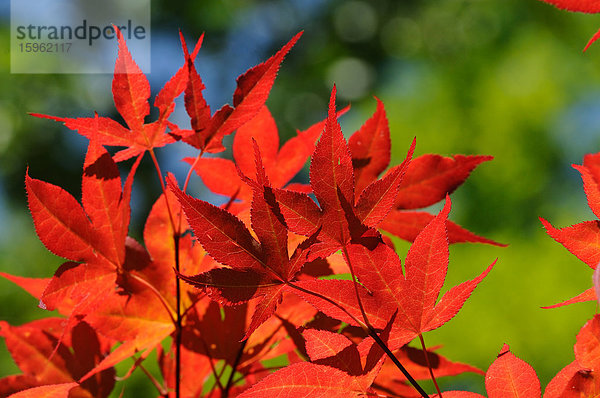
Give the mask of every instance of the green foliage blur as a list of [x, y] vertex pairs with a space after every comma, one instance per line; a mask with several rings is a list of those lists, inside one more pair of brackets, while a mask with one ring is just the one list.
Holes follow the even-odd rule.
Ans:
[[[492, 154], [495, 160], [482, 164], [453, 196], [451, 219], [479, 234], [510, 245], [505, 248], [467, 244], [452, 246], [447, 286], [472, 278], [498, 257], [498, 263], [452, 322], [425, 336], [428, 346], [444, 345], [439, 351], [453, 360], [467, 362], [486, 370], [504, 343], [535, 368], [544, 386], [563, 367], [573, 360], [574, 336], [597, 309], [592, 303], [551, 310], [539, 308], [570, 298], [591, 286], [591, 270], [545, 234], [537, 216], [544, 217], [559, 227], [594, 218], [584, 196], [579, 174], [569, 165], [582, 162], [583, 154], [600, 151], [600, 43], [595, 44], [584, 54], [582, 48], [600, 25], [598, 16], [563, 12], [537, 0], [349, 0], [244, 1], [220, 0], [170, 2], [158, 0], [152, 2], [153, 71], [149, 77], [155, 93], [181, 64], [178, 28], [190, 42], [206, 31], [205, 43], [196, 62], [207, 88], [205, 92], [213, 110], [230, 101], [237, 75], [271, 55], [297, 31], [304, 30], [304, 35], [285, 60], [268, 102], [284, 138], [324, 117], [332, 83], [337, 83], [339, 107], [351, 102], [352, 108], [342, 119], [342, 128], [349, 137], [375, 109], [375, 95], [385, 103], [393, 139], [393, 165], [401, 162], [413, 137], [417, 137], [417, 154]], [[8, 14], [3, 14], [0, 36], [5, 49], [0, 55], [0, 272], [48, 278], [61, 263], [38, 242], [28, 212], [23, 180], [27, 165], [32, 176], [60, 185], [78, 197], [86, 140], [52, 122], [28, 116], [28, 111], [61, 116], [91, 116], [93, 111], [114, 116], [109, 75], [25, 75], [9, 74]], [[32, 298], [6, 280], [0, 280], [0, 318], [16, 325], [47, 315]], [[149, 161], [144, 163], [134, 194], [137, 210], [130, 235], [140, 238], [143, 220], [159, 189]], [[477, 375], [442, 380], [442, 387], [483, 392], [484, 379]], [[177, 159], [190, 152], [183, 144], [174, 150], [157, 151], [169, 169], [186, 170]], [[17, 371], [4, 347], [0, 350], [0, 377]], [[409, 246], [397, 241], [401, 259]], [[198, 178], [193, 189], [204, 194]], [[125, 396], [139, 396], [126, 387]]]

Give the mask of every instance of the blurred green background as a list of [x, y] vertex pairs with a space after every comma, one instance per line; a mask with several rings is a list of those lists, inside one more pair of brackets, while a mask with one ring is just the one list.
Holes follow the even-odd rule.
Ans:
[[[429, 345], [442, 344], [441, 354], [487, 369], [504, 343], [536, 369], [543, 386], [572, 359], [576, 333], [597, 309], [592, 302], [549, 311], [539, 308], [571, 297], [590, 287], [592, 271], [544, 233], [538, 215], [560, 227], [595, 218], [588, 208], [578, 173], [569, 165], [582, 162], [583, 154], [600, 150], [600, 44], [595, 44], [583, 55], [583, 46], [600, 25], [600, 17], [560, 11], [537, 0], [439, 0], [337, 1], [331, 0], [255, 1], [217, 0], [172, 2], [152, 0], [152, 72], [149, 76], [154, 95], [183, 61], [177, 35], [180, 28], [190, 42], [206, 31], [205, 42], [196, 63], [206, 86], [205, 94], [213, 110], [230, 101], [237, 75], [271, 55], [297, 31], [304, 30], [304, 35], [285, 60], [268, 102], [284, 138], [324, 117], [333, 81], [339, 88], [338, 105], [352, 103], [352, 110], [342, 118], [342, 128], [349, 137], [375, 109], [374, 94], [385, 102], [393, 139], [393, 164], [401, 162], [413, 136], [417, 137], [417, 154], [492, 154], [495, 160], [482, 164], [453, 196], [452, 219], [479, 234], [510, 245], [506, 248], [468, 244], [452, 246], [448, 287], [478, 274], [497, 257], [498, 263], [455, 319], [425, 337]], [[0, 2], [2, 52], [0, 61], [0, 271], [29, 276], [51, 276], [62, 260], [48, 253], [37, 239], [28, 212], [23, 180], [27, 165], [32, 176], [60, 185], [78, 197], [86, 140], [56, 123], [27, 116], [28, 111], [63, 116], [115, 115], [108, 75], [25, 75], [9, 74], [9, 1]], [[6, 280], [0, 280], [0, 318], [16, 325], [47, 315], [32, 298]], [[134, 193], [136, 210], [130, 234], [139, 238], [144, 217], [159, 191], [149, 160], [145, 158]], [[188, 169], [178, 160], [194, 152], [180, 144], [157, 152], [165, 169], [183, 176]], [[483, 377], [471, 376], [442, 380], [443, 387], [483, 392]], [[0, 377], [17, 371], [4, 346], [0, 350]], [[124, 396], [145, 396], [141, 391], [127, 387]], [[206, 195], [197, 178], [192, 189]], [[399, 244], [399, 252], [403, 258], [409, 245]], [[174, 116], [185, 121], [182, 105]]]

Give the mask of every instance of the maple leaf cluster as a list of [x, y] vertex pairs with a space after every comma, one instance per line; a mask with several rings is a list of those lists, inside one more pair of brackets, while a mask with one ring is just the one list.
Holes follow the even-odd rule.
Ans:
[[[58, 186], [31, 177], [28, 169], [25, 178], [29, 207], [38, 237], [51, 252], [66, 260], [49, 279], [0, 274], [36, 297], [41, 308], [56, 312], [55, 316], [16, 327], [0, 321], [0, 333], [22, 374], [0, 378], [0, 395], [19, 397], [107, 397], [115, 387], [116, 365], [127, 360], [131, 368], [117, 379], [125, 380], [139, 368], [163, 397], [239, 396], [244, 397], [367, 396], [428, 397], [416, 380], [432, 378], [440, 395], [435, 378], [469, 372], [484, 373], [471, 365], [453, 362], [425, 346], [423, 333], [440, 327], [453, 318], [492, 268], [495, 261], [474, 278], [450, 288], [440, 297], [449, 266], [449, 243], [468, 242], [501, 245], [477, 235], [449, 220], [452, 192], [465, 182], [471, 172], [491, 156], [430, 154], [414, 157], [416, 139], [411, 140], [403, 163], [389, 168], [391, 141], [385, 107], [378, 98], [375, 113], [346, 141], [337, 118], [347, 111], [336, 109], [336, 87], [332, 90], [326, 117], [280, 146], [278, 130], [266, 102], [283, 59], [301, 36], [300, 32], [270, 58], [239, 76], [232, 102], [213, 113], [203, 97], [204, 84], [193, 63], [202, 45], [202, 36], [191, 52], [182, 36], [183, 64], [153, 99], [159, 118], [148, 123], [150, 87], [118, 32], [118, 55], [112, 87], [115, 105], [127, 127], [107, 117], [70, 118], [33, 114], [60, 122], [90, 140], [83, 166], [81, 202]], [[485, 375], [489, 397], [539, 396], [539, 380], [529, 365], [512, 355], [506, 345]], [[545, 391], [596, 390], [598, 317], [582, 328], [575, 350], [578, 360], [564, 369]], [[132, 188], [138, 166], [147, 152], [153, 161], [162, 190], [145, 221], [142, 243], [129, 236]], [[199, 156], [182, 160], [191, 166], [183, 185], [172, 174], [163, 175], [154, 150], [178, 142], [196, 147]], [[594, 268], [590, 246], [577, 236], [599, 234], [597, 223], [583, 225], [580, 232], [555, 230], [545, 223], [552, 235]], [[580, 168], [592, 209], [600, 210], [600, 175], [595, 156]], [[194, 172], [211, 191], [229, 198], [219, 207], [185, 193]], [[181, 94], [191, 125], [183, 128], [168, 120]], [[412, 242], [403, 265], [388, 234]], [[233, 134], [233, 159], [203, 156], [224, 151], [223, 137]], [[310, 185], [290, 182], [309, 160]], [[143, 364], [156, 351], [160, 376], [147, 371]], [[123, 182], [118, 163], [135, 157]], [[421, 210], [441, 201], [444, 207], [437, 215]], [[443, 392], [443, 396], [472, 397], [480, 395], [467, 392]], [[111, 155], [104, 146], [126, 147]], [[420, 342], [420, 348], [407, 345], [413, 341]]]

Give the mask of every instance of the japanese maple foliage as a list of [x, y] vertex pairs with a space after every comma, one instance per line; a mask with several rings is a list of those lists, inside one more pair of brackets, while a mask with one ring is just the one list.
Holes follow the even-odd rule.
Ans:
[[[456, 315], [496, 263], [478, 269], [481, 274], [442, 293], [449, 266], [449, 244], [461, 242], [500, 244], [471, 232], [449, 220], [452, 194], [480, 164], [492, 160], [491, 156], [426, 154], [413, 158], [417, 139], [404, 141], [407, 155], [401, 164], [389, 167], [392, 140], [383, 102], [376, 98], [376, 112], [346, 141], [337, 118], [349, 109], [337, 110], [335, 85], [331, 93], [326, 117], [280, 145], [277, 125], [266, 103], [282, 61], [302, 35], [298, 33], [273, 56], [239, 76], [232, 102], [213, 113], [203, 96], [204, 84], [194, 64], [203, 38], [190, 50], [181, 34], [183, 64], [154, 98], [158, 119], [150, 123], [150, 85], [130, 54], [123, 36], [118, 32], [118, 54], [112, 88], [115, 106], [127, 126], [106, 117], [65, 117], [34, 115], [61, 122], [90, 140], [82, 171], [81, 200], [55, 185], [34, 178], [36, 170], [26, 170], [25, 182], [29, 207], [38, 237], [51, 252], [66, 260], [49, 279], [0, 273], [36, 298], [41, 308], [57, 312], [56, 316], [15, 327], [1, 321], [0, 333], [22, 374], [0, 378], [0, 395], [19, 397], [107, 397], [116, 386], [115, 364], [127, 363], [129, 368], [120, 378], [125, 386], [133, 371], [143, 372], [162, 397], [343, 397], [356, 396], [429, 397], [417, 380], [432, 379], [438, 394], [443, 394], [435, 378], [469, 372], [484, 373], [470, 365], [453, 362], [425, 346], [424, 333], [443, 326]], [[582, 328], [575, 346], [575, 361], [563, 369], [545, 390], [548, 398], [598, 392], [599, 321], [597, 316]], [[535, 370], [504, 347], [485, 375], [489, 397], [533, 397], [541, 395]], [[130, 236], [131, 192], [138, 166], [147, 151], [153, 160], [161, 189], [143, 226], [143, 243]], [[549, 233], [592, 268], [597, 268], [597, 221], [557, 230], [543, 220]], [[191, 166], [185, 181], [162, 171], [154, 150], [177, 143], [198, 149], [197, 157], [182, 159]], [[589, 155], [579, 167], [592, 211], [600, 215], [600, 170], [598, 155]], [[211, 191], [230, 198], [221, 208], [186, 193], [194, 171]], [[384, 231], [411, 242], [404, 265]], [[181, 94], [190, 126], [178, 126], [169, 119]], [[224, 151], [223, 137], [233, 133], [233, 160], [203, 155]], [[310, 185], [290, 182], [309, 160]], [[117, 162], [136, 157], [123, 182]], [[152, 352], [156, 352], [158, 375], [146, 370], [145, 363]], [[444, 205], [437, 215], [421, 210], [442, 201]], [[479, 394], [449, 391], [442, 396], [475, 397]], [[104, 146], [126, 147], [111, 154]], [[415, 339], [421, 348], [406, 345]], [[595, 298], [592, 287], [586, 297]]]

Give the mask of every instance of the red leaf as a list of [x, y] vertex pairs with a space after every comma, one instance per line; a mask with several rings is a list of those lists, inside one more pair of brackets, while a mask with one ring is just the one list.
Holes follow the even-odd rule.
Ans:
[[544, 394], [544, 398], [567, 398], [596, 397], [600, 392], [600, 379], [595, 372], [591, 372], [586, 369], [582, 369], [577, 360], [575, 360], [560, 371], [550, 382], [547, 386]]
[[450, 200], [447, 198], [444, 208], [425, 228], [417, 237], [408, 252], [405, 264], [405, 283], [402, 288], [407, 292], [412, 292], [409, 307], [404, 307], [408, 314], [408, 322], [415, 333], [420, 333], [425, 324], [424, 312], [434, 307], [447, 273], [449, 255], [446, 228], [445, 224], [450, 210]]
[[583, 302], [596, 300], [597, 298], [594, 288], [591, 288], [572, 298], [567, 300], [560, 303], [549, 306], [541, 307], [547, 309], [556, 308], [571, 304]]
[[133, 59], [126, 45], [122, 34], [118, 28], [115, 28], [117, 34], [119, 46], [118, 55], [115, 65], [115, 69], [112, 87], [114, 101], [117, 109], [131, 130], [139, 134], [143, 134], [144, 118], [149, 114], [150, 110], [148, 100], [150, 93], [150, 86], [147, 79]]
[[556, 229], [547, 221], [540, 217], [540, 220], [546, 229], [548, 234], [554, 239], [565, 247], [570, 252], [593, 269], [595, 269], [600, 261], [600, 221], [588, 221], [584, 222], [560, 229]]
[[[200, 132], [208, 127], [211, 116], [210, 108], [203, 97], [202, 92], [205, 88], [201, 78], [196, 69], [193, 60], [194, 57], [189, 55], [187, 46], [180, 32], [180, 34], [186, 62], [185, 67], [187, 69], [188, 77], [187, 85], [185, 89], [184, 99], [186, 111], [190, 117], [191, 128], [195, 132]], [[194, 53], [198, 52], [195, 49]]]
[[[105, 149], [91, 141], [89, 145], [85, 161], [82, 182], [82, 203], [87, 215], [91, 220], [97, 236], [105, 238], [98, 243], [102, 246], [101, 251], [115, 264], [123, 264], [125, 256], [125, 248], [124, 243], [127, 235], [129, 223], [129, 203], [124, 204], [121, 200], [122, 191], [120, 174], [116, 164]], [[122, 206], [127, 206], [127, 211], [122, 211]]]
[[587, 43], [583, 50], [584, 52], [595, 42], [599, 39], [600, 39], [600, 30], [598, 30]]
[[600, 3], [596, 0], [541, 0], [547, 3], [554, 5], [558, 8], [567, 10], [571, 11], [575, 11], [589, 13], [596, 13], [600, 12]]
[[221, 143], [223, 137], [231, 133], [253, 118], [262, 108], [268, 97], [281, 63], [285, 56], [301, 36], [302, 32], [296, 35], [274, 55], [264, 62], [250, 69], [238, 77], [236, 90], [233, 96], [233, 108], [226, 105], [212, 117], [210, 126], [202, 133], [203, 141], [206, 145], [205, 149], [209, 152], [219, 152], [224, 149]]
[[92, 264], [80, 264], [68, 262], [60, 266], [44, 291], [40, 301], [40, 306], [51, 311], [57, 308], [60, 313], [67, 315], [85, 315], [92, 309], [94, 305], [107, 296], [114, 288], [116, 280], [116, 273], [113, 268]]
[[57, 255], [75, 261], [94, 261], [96, 257], [93, 248], [97, 245], [90, 222], [78, 202], [68, 193], [60, 187], [29, 177], [27, 172], [26, 179], [26, 187], [28, 195], [29, 207], [39, 238], [50, 251]]
[[306, 194], [287, 190], [276, 189], [274, 190], [280, 210], [285, 219], [286, 224], [290, 231], [302, 235], [309, 236], [315, 233], [319, 228], [321, 224], [321, 210], [315, 202]]
[[579, 391], [577, 391], [569, 385], [571, 381], [580, 369], [580, 367], [576, 360], [572, 362], [556, 374], [546, 387], [543, 398], [580, 398], [581, 396]]
[[329, 366], [312, 364], [313, 363], [304, 362], [290, 365], [268, 376], [240, 395], [239, 398], [294, 398], [310, 396], [316, 398], [343, 398], [364, 396], [362, 391], [351, 390], [353, 379], [350, 375]]
[[511, 397], [520, 398], [532, 398], [541, 397], [540, 383], [535, 371], [531, 366], [511, 353], [509, 347], [505, 344], [502, 349], [497, 358], [490, 366], [486, 374], [486, 389], [488, 394], [488, 398], [507, 398]]
[[67, 383], [75, 381], [67, 369], [67, 361], [71, 356], [68, 347], [60, 345], [56, 354], [49, 359], [58, 341], [55, 336], [62, 332], [62, 319], [53, 318], [42, 321], [34, 322], [20, 326], [11, 326], [4, 322], [0, 325], [0, 334], [5, 340], [8, 349], [15, 362], [25, 374], [35, 375], [38, 383]]
[[396, 333], [411, 336], [409, 340], [424, 332], [437, 328], [455, 316], [477, 285], [493, 267], [494, 262], [477, 278], [463, 283], [452, 288], [437, 302], [440, 291], [444, 283], [448, 265], [448, 244], [445, 224], [450, 210], [450, 201], [448, 197], [445, 207], [423, 230], [416, 238], [407, 255], [405, 266], [405, 273], [402, 277], [402, 266], [395, 252], [388, 246], [380, 241], [374, 248], [355, 244], [347, 246], [348, 260], [362, 284], [371, 292], [372, 299], [377, 303], [372, 310], [365, 308], [368, 317], [389, 319], [395, 311], [399, 311], [397, 320], [392, 331], [392, 340]]
[[596, 371], [600, 369], [600, 315], [596, 315], [582, 327], [578, 335], [576, 343], [574, 347], [575, 355], [577, 361], [581, 367], [591, 370]]
[[[189, 66], [188, 62], [189, 54], [183, 35], [180, 30], [180, 38], [184, 52], [185, 62], [183, 66], [179, 68], [175, 75], [167, 82], [157, 95], [154, 102], [154, 106], [159, 109], [159, 113], [162, 119], [166, 119], [172, 112], [174, 108], [174, 100], [187, 88], [189, 76]], [[196, 44], [192, 57], [192, 62], [200, 49], [203, 41], [204, 34], [202, 34]]]
[[39, 300], [51, 279], [52, 278], [31, 278], [12, 275], [2, 272], [0, 272], [0, 276], [5, 278], [17, 285], [26, 291], [35, 298]]
[[581, 173], [584, 188], [589, 206], [597, 217], [600, 213], [600, 154], [588, 154], [584, 156], [583, 166], [577, 165], [571, 165]]
[[[16, 363], [24, 374], [17, 383], [0, 384], [0, 395], [5, 396], [16, 390], [40, 386], [46, 384], [71, 383], [79, 379], [83, 374], [96, 365], [107, 352], [109, 345], [107, 341], [100, 338], [92, 328], [85, 322], [79, 322], [73, 329], [72, 334], [63, 330], [64, 319], [54, 318], [47, 318], [16, 327], [3, 323], [0, 327], [0, 333], [5, 339], [7, 347]], [[107, 369], [94, 379], [81, 384], [71, 395], [79, 397], [105, 397], [109, 395], [114, 385], [114, 369]], [[63, 339], [59, 345], [59, 338]]]
[[354, 169], [356, 192], [358, 195], [387, 168], [390, 160], [391, 142], [388, 122], [383, 103], [376, 96], [377, 106], [376, 110], [372, 117], [366, 121], [360, 129], [351, 136], [348, 142], [349, 147], [352, 154], [352, 161]]
[[[379, 225], [379, 228], [392, 234], [402, 239], [412, 242], [421, 231], [435, 216], [427, 212], [415, 211], [406, 211], [393, 209]], [[504, 244], [498, 243], [492, 240], [482, 237], [471, 232], [451, 221], [447, 221], [448, 237], [449, 243], [460, 243], [464, 242], [485, 243], [500, 246], [507, 246]]]
[[80, 381], [87, 380], [93, 375], [118, 363], [132, 356], [139, 351], [145, 351], [145, 356], [165, 338], [173, 332], [175, 328], [170, 308], [165, 308], [164, 303], [156, 296], [155, 292], [137, 282], [134, 284], [130, 283], [128, 287], [133, 290], [129, 292], [115, 292], [109, 297], [90, 314], [86, 315], [86, 320], [99, 334], [123, 343], [102, 360], [92, 369], [83, 376]]
[[[300, 171], [314, 151], [315, 145], [325, 126], [327, 119], [316, 123], [305, 130], [296, 132], [298, 134], [285, 142], [280, 148], [276, 158], [275, 165], [272, 172], [268, 174], [274, 187], [282, 187], [287, 183]], [[348, 106], [336, 113], [338, 118], [349, 110]]]
[[389, 213], [393, 207], [399, 192], [399, 188], [408, 165], [411, 161], [415, 146], [416, 141], [414, 139], [405, 159], [402, 164], [393, 168], [381, 180], [376, 180], [365, 188], [357, 200], [355, 211], [357, 216], [362, 223], [369, 227], [377, 227], [380, 223]]
[[206, 202], [191, 197], [180, 190], [174, 177], [171, 175], [167, 178], [171, 189], [179, 201], [193, 230], [196, 237], [210, 255], [218, 262], [239, 269], [255, 269], [260, 268], [263, 261], [262, 255], [259, 249], [259, 245], [241, 221], [230, 213]]
[[74, 198], [60, 187], [26, 176], [26, 185], [30, 210], [39, 237], [49, 250], [58, 255], [74, 261], [92, 263], [104, 262], [118, 268], [123, 264], [125, 255], [125, 244], [130, 218], [130, 196], [133, 177], [141, 159], [137, 159], [132, 168], [123, 190], [117, 166], [104, 149], [92, 141], [88, 148], [82, 180], [82, 201], [85, 211]]
[[287, 229], [273, 191], [268, 180], [264, 170], [260, 151], [256, 141], [252, 141], [254, 147], [254, 151], [256, 162], [255, 168], [256, 180], [256, 184], [252, 183], [253, 187], [253, 197], [251, 211], [251, 220], [252, 228], [261, 243], [262, 251], [265, 257], [267, 268], [272, 270], [281, 277], [287, 280], [288, 276], [286, 272], [289, 263]]
[[72, 130], [76, 130], [79, 134], [97, 142], [103, 145], [116, 146], [129, 146], [132, 141], [132, 133], [126, 128], [117, 122], [107, 117], [99, 117], [96, 113], [93, 118], [65, 118], [39, 114], [35, 113], [31, 113], [32, 116], [63, 122], [66, 127]]
[[257, 114], [251, 120], [240, 127], [235, 134], [233, 142], [233, 154], [236, 164], [245, 175], [250, 176], [256, 175], [255, 154], [252, 149], [254, 140], [257, 144], [262, 156], [262, 161], [267, 175], [271, 176], [271, 170], [275, 164], [279, 148], [279, 136], [275, 122], [271, 114], [266, 106], [262, 106]]
[[70, 383], [66, 383], [46, 385], [38, 387], [31, 388], [9, 396], [11, 398], [65, 398], [69, 397], [69, 392], [75, 387], [79, 385], [75, 381]]
[[[119, 46], [118, 57], [115, 64], [115, 70], [112, 87], [114, 101], [117, 109], [127, 124], [129, 128], [124, 127], [110, 118], [101, 118], [96, 114], [94, 118], [65, 118], [36, 114], [31, 115], [63, 122], [67, 126], [101, 145], [127, 146], [127, 148], [114, 155], [115, 161], [122, 161], [143, 153], [147, 150], [174, 142], [182, 137], [174, 135], [164, 134], [168, 123], [167, 118], [172, 112], [175, 105], [174, 101], [187, 85], [188, 77], [187, 69], [182, 67], [165, 85], [155, 99], [155, 105], [159, 110], [159, 117], [157, 121], [150, 123], [145, 123], [145, 119], [150, 110], [148, 99], [150, 95], [150, 87], [147, 79], [135, 62], [132, 58], [120, 31], [116, 27]], [[199, 41], [193, 54], [189, 58], [195, 57], [202, 41]]]
[[323, 133], [315, 149], [310, 166], [310, 178], [314, 193], [323, 211], [323, 227], [327, 234], [339, 242], [346, 242], [349, 238], [349, 229], [344, 208], [345, 204], [353, 205], [354, 197], [354, 180], [351, 155], [336, 118], [335, 103], [336, 89], [334, 85], [331, 95], [327, 122]]
[[444, 198], [447, 194], [451, 193], [466, 180], [473, 169], [483, 162], [491, 160], [492, 156], [483, 156], [479, 155], [473, 156], [456, 155], [452, 158], [433, 154], [428, 154], [416, 158], [409, 164], [404, 178], [400, 186], [400, 190], [396, 204], [397, 209], [414, 209], [426, 207], [436, 203]]

